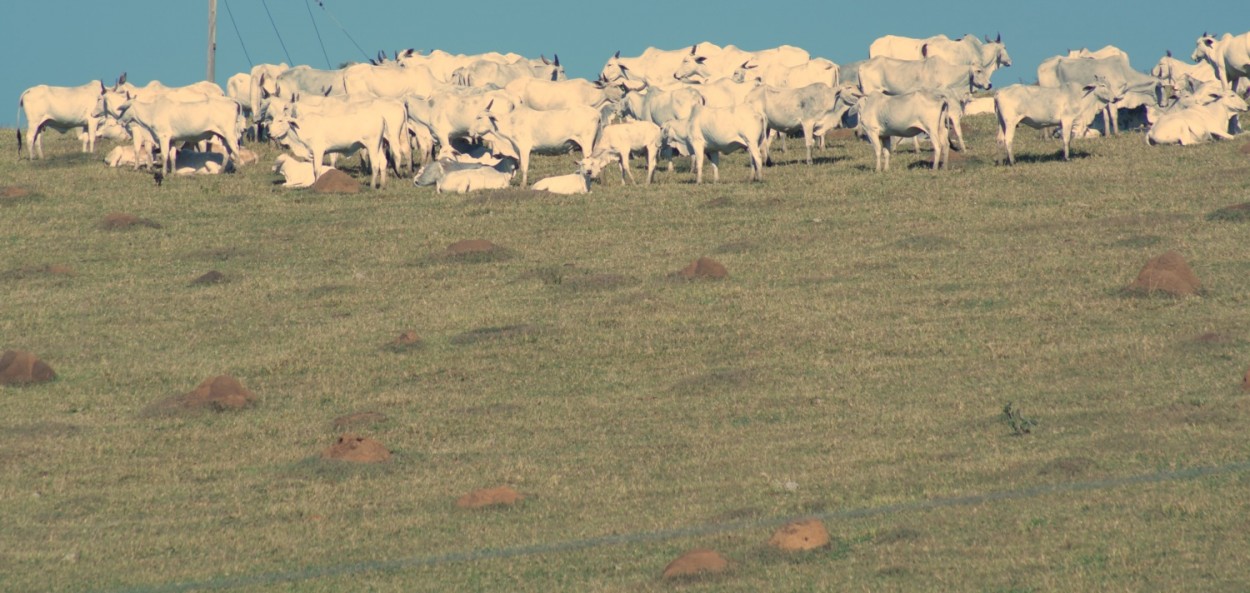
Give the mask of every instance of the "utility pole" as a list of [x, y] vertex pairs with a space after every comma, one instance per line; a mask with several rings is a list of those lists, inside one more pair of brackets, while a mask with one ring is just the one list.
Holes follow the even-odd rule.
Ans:
[[206, 80], [215, 83], [215, 64], [216, 34], [217, 0], [209, 0], [208, 31], [207, 77]]

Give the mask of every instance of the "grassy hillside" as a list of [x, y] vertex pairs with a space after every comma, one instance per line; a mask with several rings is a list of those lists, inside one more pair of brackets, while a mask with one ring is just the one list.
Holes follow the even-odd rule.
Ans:
[[[742, 154], [724, 159], [720, 184], [693, 185], [685, 161], [652, 186], [622, 186], [612, 170], [590, 195], [565, 197], [511, 190], [455, 197], [394, 180], [386, 190], [327, 196], [273, 185], [272, 149], [262, 148], [262, 163], [234, 175], [169, 179], [159, 188], [147, 174], [106, 168], [69, 138], [48, 137], [46, 162], [0, 155], [0, 184], [30, 191], [0, 200], [0, 349], [32, 350], [57, 370], [54, 383], [0, 389], [0, 589], [8, 591], [173, 591], [185, 582], [255, 591], [885, 591], [1243, 590], [1249, 588], [1246, 471], [1132, 481], [1161, 472], [1245, 463], [1250, 400], [1240, 387], [1250, 361], [1248, 222], [1207, 218], [1217, 209], [1250, 201], [1250, 161], [1244, 140], [1186, 148], [1148, 147], [1140, 134], [1075, 142], [1072, 162], [1057, 160], [1059, 144], [1021, 129], [1015, 167], [996, 166], [992, 118], [967, 119], [969, 149], [948, 172], [927, 170], [928, 152], [900, 151], [889, 174], [874, 174], [868, 144], [837, 137], [809, 168], [792, 148], [753, 185]], [[1130, 296], [1122, 292], [1149, 259], [1170, 250], [1183, 255], [1205, 286], [1196, 297]], [[180, 413], [152, 408], [218, 374], [234, 375], [259, 398], [255, 407], [235, 412]], [[782, 556], [764, 543], [780, 521], [810, 515], [824, 516], [834, 542], [813, 554]], [[669, 560], [696, 546], [715, 548], [733, 562], [726, 575], [673, 585], [658, 577]], [[361, 466], [318, 458], [345, 431], [378, 439], [395, 454], [387, 463]], [[469, 511], [452, 504], [462, 493], [508, 484], [527, 498], [512, 508]], [[702, 255], [723, 263], [727, 279], [686, 281], [673, 274]], [[484, 238], [505, 249], [488, 255], [448, 256], [449, 243]], [[530, 179], [572, 171], [574, 157], [541, 157]], [[157, 223], [112, 230], [101, 225], [109, 213], [125, 213]], [[1008, 402], [1036, 426], [1018, 435], [1002, 415]], [[383, 418], [341, 429], [335, 417], [373, 411]], [[405, 330], [422, 337], [415, 347], [389, 346]], [[213, 270], [224, 282], [192, 283]]]

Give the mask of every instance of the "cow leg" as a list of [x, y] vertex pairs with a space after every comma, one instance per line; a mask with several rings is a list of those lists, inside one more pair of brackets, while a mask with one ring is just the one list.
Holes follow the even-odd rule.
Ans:
[[719, 183], [719, 167], [720, 151], [712, 151], [707, 154], [708, 158], [708, 162], [711, 166], [713, 175], [713, 183]]
[[42, 135], [45, 121], [41, 121], [38, 123], [31, 122], [28, 128], [27, 139], [28, 153], [33, 161], [37, 152], [39, 160], [44, 158], [42, 147]]
[[1012, 145], [1015, 133], [1015, 129], [1018, 123], [1010, 123], [1000, 120], [1000, 142], [1004, 147], [1006, 152], [1009, 165], [1014, 165], [1015, 163]]
[[702, 150], [696, 150], [691, 156], [696, 174], [696, 184], [702, 184], [702, 175], [704, 160], [706, 156]]
[[[763, 161], [759, 146], [753, 143], [747, 147], [747, 148], [750, 155], [753, 169], [752, 179], [753, 181], [762, 182]], [[810, 145], [809, 148], [809, 165], [810, 163]]]
[[813, 136], [814, 122], [809, 121], [805, 121], [801, 123], [803, 131], [806, 151], [806, 162], [809, 166], [813, 164], [812, 151], [814, 140]]
[[523, 188], [528, 187], [528, 169], [530, 157], [530, 151], [528, 148], [519, 149], [519, 164], [522, 174], [522, 182], [521, 187]]
[[622, 185], [626, 185], [626, 177], [627, 175], [630, 183], [636, 185], [636, 182], [632, 175], [629, 165], [629, 159], [630, 155], [628, 147], [626, 150], [619, 153], [619, 162], [621, 169], [621, 175]]
[[658, 149], [654, 146], [649, 146], [647, 149], [647, 184], [649, 185], [653, 182], [654, 174], [656, 167], [657, 155]]
[[1061, 138], [1063, 145], [1063, 157], [1065, 161], [1070, 160], [1070, 143], [1074, 132], [1073, 127], [1071, 122], [1066, 122], [1061, 124], [1060, 129]]

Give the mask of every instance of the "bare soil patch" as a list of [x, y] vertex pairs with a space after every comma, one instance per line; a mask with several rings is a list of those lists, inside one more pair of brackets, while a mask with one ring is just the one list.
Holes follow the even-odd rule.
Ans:
[[235, 378], [229, 375], [220, 375], [206, 379], [190, 392], [182, 395], [174, 396], [159, 401], [149, 406], [147, 413], [157, 415], [164, 414], [193, 413], [212, 410], [219, 412], [241, 410], [254, 405], [256, 398], [253, 392], [247, 389]]
[[376, 425], [387, 421], [388, 417], [382, 413], [371, 411], [363, 411], [340, 416], [332, 420], [331, 425], [335, 430], [344, 430], [355, 427]]
[[769, 545], [782, 551], [793, 552], [808, 551], [828, 546], [831, 542], [829, 534], [823, 522], [818, 519], [811, 519], [788, 523], [777, 530], [768, 541]]
[[27, 197], [32, 194], [28, 189], [18, 186], [6, 186], [0, 189], [0, 198], [10, 199], [14, 199]]
[[56, 379], [56, 374], [48, 364], [32, 353], [21, 350], [6, 350], [0, 357], [0, 385], [26, 385], [46, 382]]
[[457, 507], [463, 509], [477, 509], [498, 506], [513, 506], [525, 498], [515, 490], [507, 486], [498, 487], [476, 490], [460, 497], [454, 502]]
[[705, 279], [718, 280], [728, 277], [728, 272], [724, 265], [714, 259], [706, 257], [700, 257], [689, 264], [681, 270], [675, 273], [676, 277], [686, 280], [698, 280]]
[[445, 250], [432, 256], [432, 260], [450, 261], [464, 263], [483, 263], [501, 261], [514, 257], [515, 253], [511, 250], [484, 239], [468, 239], [449, 244]]
[[733, 200], [729, 197], [723, 196], [702, 203], [699, 207], [706, 208], [720, 208], [729, 207], [734, 205]]
[[100, 224], [101, 228], [105, 230], [122, 230], [137, 226], [141, 226], [156, 229], [162, 228], [162, 225], [150, 219], [142, 218], [132, 214], [119, 212], [114, 212], [105, 215]]
[[357, 463], [378, 463], [388, 461], [391, 457], [391, 452], [381, 443], [373, 439], [345, 432], [335, 443], [321, 452], [321, 458]]
[[1174, 252], [1168, 252], [1149, 260], [1139, 273], [1135, 281], [1126, 288], [1127, 293], [1142, 295], [1161, 293], [1176, 297], [1197, 295], [1202, 289], [1201, 283], [1182, 256]]
[[662, 578], [667, 580], [680, 579], [712, 575], [722, 574], [728, 571], [730, 567], [729, 561], [720, 553], [710, 549], [701, 548], [688, 551], [669, 563], [662, 572]]
[[344, 172], [337, 169], [328, 169], [322, 173], [320, 177], [309, 187], [314, 193], [325, 194], [354, 194], [360, 192], [360, 183]]

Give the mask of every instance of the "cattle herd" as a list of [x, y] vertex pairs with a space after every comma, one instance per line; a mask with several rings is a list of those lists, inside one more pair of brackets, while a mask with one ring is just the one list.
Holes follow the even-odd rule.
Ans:
[[[999, 123], [998, 142], [1012, 165], [1015, 127], [1056, 128], [1067, 160], [1073, 137], [1139, 128], [1151, 144], [1192, 144], [1239, 133], [1238, 114], [1249, 109], [1242, 95], [1250, 81], [1250, 34], [1217, 36], [1202, 34], [1188, 64], [1167, 53], [1148, 74], [1132, 69], [1127, 54], [1116, 48], [1070, 51], [1042, 62], [1035, 85], [1013, 85], [977, 99], [973, 93], [991, 90], [990, 75], [1013, 64], [1001, 39], [884, 36], [871, 44], [868, 60], [840, 65], [789, 45], [755, 52], [704, 42], [673, 51], [650, 49], [635, 57], [610, 56], [596, 80], [568, 79], [558, 57], [530, 59], [514, 54], [453, 55], [436, 49], [424, 55], [411, 49], [333, 71], [265, 64], [231, 77], [226, 92], [210, 81], [172, 88], [155, 81], [138, 88], [122, 76], [111, 86], [96, 80], [79, 87], [36, 86], [24, 91], [18, 103], [27, 120], [25, 148], [30, 158], [43, 158], [42, 131], [81, 129], [82, 151], [93, 153], [98, 136], [127, 141], [104, 160], [112, 166], [159, 167], [162, 173], [220, 173], [256, 157], [240, 144], [245, 137], [270, 139], [286, 149], [273, 168], [292, 186], [309, 186], [342, 155], [361, 153], [375, 187], [385, 186], [388, 171], [415, 170], [414, 183], [459, 192], [508, 187], [519, 170], [521, 187], [528, 186], [530, 154], [581, 150], [577, 172], [538, 181], [533, 188], [562, 193], [584, 193], [606, 165], [619, 164], [623, 181], [632, 179], [630, 154], [645, 154], [649, 184], [661, 156], [690, 155], [697, 183], [708, 161], [717, 180], [719, 154], [743, 149], [750, 154], [753, 181], [762, 179], [772, 140], [788, 134], [802, 134], [809, 165], [812, 148], [831, 128], [852, 128], [875, 149], [877, 171], [887, 170], [895, 138], [927, 136], [934, 143], [934, 169], [949, 159], [950, 146], [962, 147], [961, 116], [994, 111]], [[19, 125], [18, 151], [24, 147]]]

